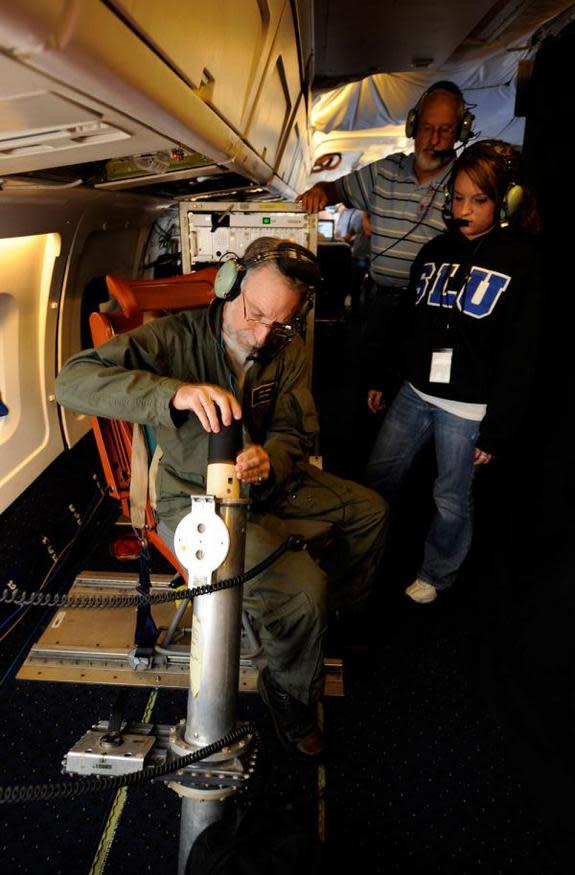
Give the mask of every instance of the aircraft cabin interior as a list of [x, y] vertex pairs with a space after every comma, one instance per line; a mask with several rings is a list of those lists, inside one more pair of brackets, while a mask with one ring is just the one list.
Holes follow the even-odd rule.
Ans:
[[[575, 587], [571, 566], [575, 456], [571, 427], [573, 297], [569, 96], [575, 83], [575, 4], [558, 0], [404, 0], [218, 0], [165, 6], [148, 0], [0, 0], [0, 739], [0, 868], [7, 875], [257, 872], [324, 873], [341, 869], [385, 875], [564, 875], [574, 867]], [[66, 408], [56, 401], [58, 375], [71, 357], [166, 315], [191, 311], [199, 319], [217, 296], [222, 262], [239, 259], [260, 236], [289, 240], [291, 256], [310, 249], [320, 277], [303, 319], [296, 319], [320, 426], [309, 460], [315, 468], [359, 484], [385, 414], [369, 412], [363, 360], [373, 302], [369, 254], [358, 263], [335, 204], [309, 214], [297, 197], [317, 183], [328, 185], [390, 155], [414, 152], [408, 120], [431, 85], [447, 80], [459, 88], [472, 119], [470, 141], [455, 143], [455, 157], [478, 140], [503, 140], [519, 151], [542, 219], [539, 243], [544, 284], [537, 357], [518, 366], [530, 375], [532, 390], [519, 438], [474, 475], [474, 527], [471, 547], [454, 584], [428, 606], [407, 598], [433, 512], [434, 446], [417, 455], [393, 507], [368, 613], [351, 635], [331, 611], [323, 651], [325, 680], [315, 716], [325, 744], [322, 756], [306, 763], [284, 747], [260, 692], [267, 654], [241, 595], [248, 507], [229, 473], [208, 462], [205, 495], [191, 497], [192, 510], [177, 529], [173, 549], [159, 533], [154, 501], [157, 454], [154, 428]], [[287, 520], [285, 550], [302, 549], [321, 569], [339, 561], [333, 524]], [[229, 868], [207, 868], [229, 846]]]

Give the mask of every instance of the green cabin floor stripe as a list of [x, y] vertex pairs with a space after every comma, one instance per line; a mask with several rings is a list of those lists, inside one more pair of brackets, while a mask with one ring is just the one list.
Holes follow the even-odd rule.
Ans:
[[[90, 870], [88, 875], [103, 875], [107, 859], [113, 843], [127, 799], [127, 787], [122, 787], [116, 793], [93, 860]], [[151, 717], [157, 698], [158, 690], [151, 690], [142, 719], [144, 723], [150, 722]]]
[[[318, 769], [317, 787], [318, 795], [318, 836], [321, 841], [325, 843], [326, 833], [326, 801], [325, 797], [326, 785], [326, 773], [324, 764], [319, 764]], [[318, 705], [318, 725], [323, 732], [324, 726], [324, 711], [323, 706], [320, 702]]]

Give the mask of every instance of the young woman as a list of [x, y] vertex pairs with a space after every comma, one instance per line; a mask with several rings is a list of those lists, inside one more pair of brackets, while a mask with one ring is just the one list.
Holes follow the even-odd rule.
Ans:
[[[438, 591], [452, 585], [469, 549], [472, 535], [472, 487], [475, 468], [490, 463], [518, 436], [528, 404], [537, 348], [537, 330], [541, 291], [541, 277], [536, 246], [530, 233], [539, 229], [533, 198], [523, 184], [519, 156], [509, 144], [494, 140], [478, 142], [465, 150], [454, 164], [448, 188], [445, 217], [449, 230], [423, 246], [413, 265], [400, 337], [403, 384], [384, 420], [367, 466], [367, 482], [392, 501], [403, 477], [419, 450], [433, 438], [438, 469], [433, 491], [435, 512], [425, 543], [423, 557], [416, 579], [405, 591], [408, 596], [421, 604], [435, 600]], [[379, 386], [368, 392], [368, 405], [374, 413], [383, 407], [383, 394]]]

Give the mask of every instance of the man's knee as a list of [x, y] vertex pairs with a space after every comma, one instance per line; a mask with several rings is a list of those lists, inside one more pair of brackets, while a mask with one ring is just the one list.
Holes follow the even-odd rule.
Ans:
[[355, 518], [359, 524], [363, 526], [366, 530], [370, 530], [384, 532], [387, 526], [389, 515], [389, 505], [387, 500], [380, 494], [373, 489], [366, 486], [355, 485], [353, 500], [348, 504], [348, 511], [351, 517]]
[[256, 617], [258, 625], [262, 625], [271, 632], [282, 637], [287, 636], [289, 628], [311, 628], [325, 624], [326, 618], [326, 574], [306, 555], [307, 563], [287, 562], [272, 576], [263, 575], [261, 580], [256, 579], [244, 588], [244, 603], [248, 611]]
[[260, 628], [265, 630], [277, 640], [287, 641], [292, 639], [297, 649], [297, 643], [307, 640], [312, 636], [321, 635], [326, 623], [326, 589], [323, 577], [320, 586], [313, 586], [309, 581], [298, 591], [292, 592], [281, 601], [277, 600], [264, 606], [261, 615]]
[[368, 494], [369, 509], [368, 514], [373, 518], [374, 522], [378, 522], [383, 526], [387, 523], [389, 512], [389, 504], [387, 500], [375, 490], [365, 487]]
[[290, 574], [285, 579], [285, 588], [281, 587], [281, 577], [275, 581], [280, 585], [272, 591], [267, 586], [260, 588], [256, 587], [243, 601], [249, 613], [255, 613], [255, 620], [271, 674], [279, 686], [297, 700], [306, 703], [317, 700], [322, 690], [323, 641], [327, 624], [326, 593], [326, 576], [312, 561], [313, 569], [307, 569], [305, 574]]

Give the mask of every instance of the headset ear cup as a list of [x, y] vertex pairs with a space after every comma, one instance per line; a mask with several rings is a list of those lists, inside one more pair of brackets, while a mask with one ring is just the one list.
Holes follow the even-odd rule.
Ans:
[[[407, 115], [405, 125], [405, 136], [408, 138], [413, 138], [417, 135], [418, 112], [424, 100], [432, 93], [439, 90], [443, 90], [455, 96], [461, 102], [460, 106], [464, 109], [464, 100], [463, 95], [458, 87], [454, 83], [442, 80], [434, 83], [422, 94], [415, 106], [410, 109]], [[467, 110], [465, 110], [455, 139], [465, 145], [469, 139], [473, 136], [472, 127], [475, 118], [473, 114]]]
[[442, 218], [446, 225], [450, 225], [449, 224], [453, 218], [452, 203], [452, 197], [451, 188], [448, 184], [444, 189], [444, 201], [442, 209]]
[[524, 194], [522, 186], [517, 184], [512, 184], [509, 188], [506, 194], [505, 199], [506, 208], [508, 216], [510, 217], [514, 215], [520, 207], [523, 200]]
[[405, 136], [408, 138], [413, 138], [416, 132], [417, 112], [417, 107], [412, 107], [409, 111], [406, 119], [405, 128]]
[[523, 200], [524, 194], [522, 186], [512, 182], [508, 188], [503, 199], [500, 212], [499, 223], [501, 227], [507, 227], [511, 218], [519, 209]]
[[463, 117], [457, 139], [465, 146], [468, 141], [473, 135], [472, 126], [475, 118], [473, 114], [466, 110]]
[[237, 297], [240, 291], [242, 278], [245, 272], [245, 268], [241, 261], [234, 259], [230, 259], [222, 264], [219, 268], [214, 281], [214, 290], [217, 297], [226, 300], [232, 300]]

